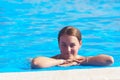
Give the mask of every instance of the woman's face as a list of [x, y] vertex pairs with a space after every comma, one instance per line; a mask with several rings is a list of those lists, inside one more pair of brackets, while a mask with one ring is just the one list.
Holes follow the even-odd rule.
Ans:
[[60, 41], [59, 44], [61, 52], [61, 56], [65, 59], [73, 59], [77, 57], [78, 55], [78, 51], [81, 45], [81, 41], [79, 42], [77, 38], [78, 37], [66, 35], [64, 35], [60, 37]]

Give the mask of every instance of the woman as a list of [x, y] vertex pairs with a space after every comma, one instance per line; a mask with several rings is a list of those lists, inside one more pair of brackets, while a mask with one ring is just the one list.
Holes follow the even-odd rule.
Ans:
[[78, 51], [80, 48], [82, 44], [81, 35], [80, 31], [77, 29], [71, 26], [67, 26], [65, 27], [59, 32], [58, 39], [59, 46], [61, 53], [57, 55], [50, 58], [46, 57], [38, 57], [33, 59], [32, 62], [31, 67], [34, 68], [44, 68], [54, 66], [65, 66], [80, 65], [90, 65], [101, 66], [105, 66], [110, 65], [114, 63], [114, 60], [112, 56], [102, 54], [97, 56], [86, 57], [78, 55]]

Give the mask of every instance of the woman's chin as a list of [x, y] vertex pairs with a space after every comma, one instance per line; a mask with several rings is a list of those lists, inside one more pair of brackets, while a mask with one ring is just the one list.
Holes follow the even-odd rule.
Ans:
[[72, 56], [70, 56], [65, 59], [71, 60], [75, 58]]
[[72, 59], [74, 59], [74, 56], [68, 55], [65, 56], [64, 54], [63, 58], [67, 60]]

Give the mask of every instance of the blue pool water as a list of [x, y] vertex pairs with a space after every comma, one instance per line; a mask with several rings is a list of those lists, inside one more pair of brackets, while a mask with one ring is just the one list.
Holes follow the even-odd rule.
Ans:
[[83, 42], [82, 47], [79, 52], [80, 55], [87, 56], [93, 56], [98, 55], [102, 53], [110, 55], [114, 57], [115, 59], [115, 63], [111, 66], [108, 67], [120, 67], [120, 0], [0, 0], [0, 72], [18, 72], [29, 71], [60, 70], [75, 69], [96, 68], [100, 68], [102, 67], [92, 66], [82, 66], [60, 67], [53, 67], [44, 69], [40, 69], [34, 70], [30, 69], [30, 63], [29, 59], [38, 56], [45, 56], [50, 57], [60, 53], [57, 41], [57, 37], [59, 30], [65, 26], [70, 25], [74, 26], [81, 30], [83, 36]]

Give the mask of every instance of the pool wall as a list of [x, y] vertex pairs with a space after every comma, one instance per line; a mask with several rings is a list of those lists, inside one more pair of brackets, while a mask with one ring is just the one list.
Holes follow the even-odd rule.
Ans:
[[15, 73], [0, 73], [0, 80], [27, 80], [25, 79], [30, 80], [120, 80], [120, 75], [119, 77], [120, 71], [120, 67], [115, 67], [117, 68], [106, 68], [102, 69], [104, 68], [100, 69], [83, 69], [67, 70], [62, 70], [54, 71], [50, 71], [38, 72], [40, 71], [36, 72], [21, 72], [17, 73], [19, 72]]

